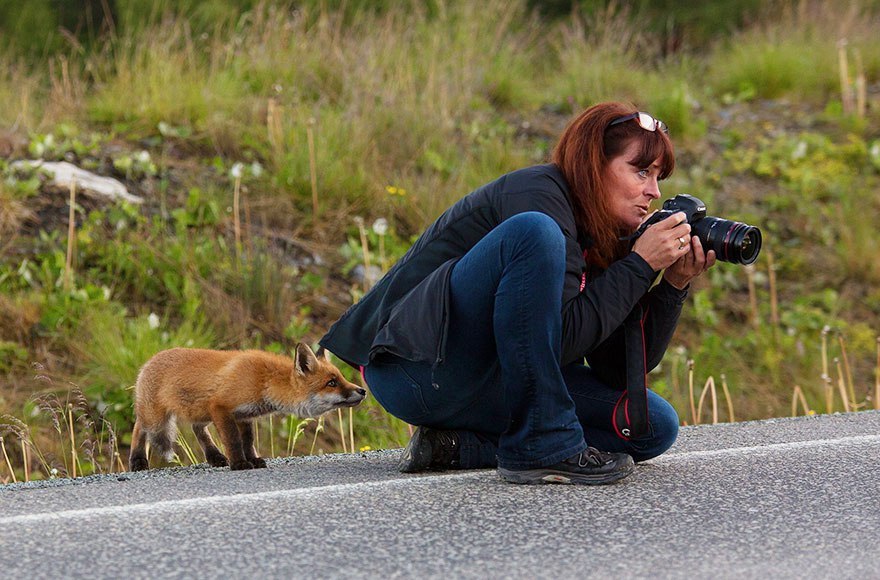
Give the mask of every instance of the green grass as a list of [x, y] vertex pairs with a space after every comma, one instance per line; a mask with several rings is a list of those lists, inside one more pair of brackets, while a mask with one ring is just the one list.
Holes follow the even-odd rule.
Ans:
[[[751, 278], [741, 266], [721, 264], [695, 285], [672, 347], [651, 381], [686, 418], [689, 412], [687, 360], [694, 359], [697, 388], [725, 373], [738, 420], [788, 414], [794, 386], [800, 386], [811, 409], [826, 411], [819, 351], [823, 327], [844, 336], [858, 403], [864, 408], [876, 369], [876, 336], [880, 329], [877, 187], [880, 183], [880, 104], [872, 92], [866, 117], [842, 113], [837, 40], [846, 37], [851, 79], [859, 55], [869, 86], [880, 78], [877, 6], [841, 13], [833, 2], [804, 3], [712, 41], [670, 52], [669, 36], [635, 19], [649, 17], [613, 7], [541, 19], [526, 2], [347, 3], [340, 12], [318, 1], [302, 3], [294, 13], [279, 3], [252, 3], [240, 14], [226, 1], [173, 5], [162, 0], [148, 14], [120, 13], [117, 36], [35, 58], [26, 46], [0, 48], [0, 152], [10, 135], [14, 158], [35, 156], [71, 162], [120, 179], [146, 200], [143, 206], [116, 206], [79, 198], [72, 291], [63, 290], [67, 236], [67, 206], [40, 186], [40, 174], [18, 174], [0, 160], [0, 346], [7, 378], [0, 392], [1, 431], [13, 463], [21, 469], [21, 442], [35, 453], [35, 473], [70, 472], [72, 458], [61, 420], [68, 401], [75, 405], [75, 440], [93, 442], [94, 461], [80, 455], [79, 473], [118, 468], [108, 429], [122, 453], [131, 425], [130, 390], [140, 364], [160, 348], [184, 345], [288, 351], [297, 340], [314, 342], [364, 288], [348, 276], [363, 258], [358, 216], [364, 220], [371, 264], [394, 263], [425, 225], [461, 196], [508, 170], [544, 161], [570, 115], [601, 99], [629, 100], [668, 123], [678, 152], [678, 169], [662, 189], [666, 196], [688, 192], [706, 200], [710, 214], [761, 226], [766, 248]], [[260, 421], [263, 453], [286, 451], [297, 433], [296, 453], [343, 450], [337, 416], [318, 422]], [[408, 429], [369, 400], [354, 412], [356, 448], [399, 446], [407, 440]], [[241, 182], [243, 248], [236, 248], [232, 213], [235, 163], [245, 166]], [[310, 130], [313, 136], [319, 215], [312, 215]], [[389, 232], [382, 238], [369, 227], [380, 216], [389, 220]], [[841, 346], [832, 340], [828, 357], [843, 357]], [[36, 382], [30, 363], [46, 366]], [[773, 287], [768, 256], [774, 256]]]

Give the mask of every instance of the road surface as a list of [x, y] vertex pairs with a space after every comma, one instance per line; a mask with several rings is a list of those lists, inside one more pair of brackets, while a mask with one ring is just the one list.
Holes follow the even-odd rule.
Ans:
[[275, 578], [552, 578], [567, 577], [590, 578], [880, 578], [880, 412], [856, 413], [683, 428], [678, 442], [666, 455], [640, 465], [633, 476], [611, 486], [519, 486], [503, 483], [493, 470], [406, 476], [395, 471], [399, 450], [319, 457], [270, 460], [269, 469], [240, 472], [198, 466], [69, 480], [0, 486], [0, 570], [5, 578], [37, 577], [142, 578], [174, 577]]

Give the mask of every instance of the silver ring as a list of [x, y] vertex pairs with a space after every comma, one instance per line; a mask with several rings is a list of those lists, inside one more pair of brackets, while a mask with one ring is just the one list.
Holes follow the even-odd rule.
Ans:
[[678, 238], [679, 244], [679, 250], [683, 249], [685, 247], [686, 241], [684, 237], [680, 237]]

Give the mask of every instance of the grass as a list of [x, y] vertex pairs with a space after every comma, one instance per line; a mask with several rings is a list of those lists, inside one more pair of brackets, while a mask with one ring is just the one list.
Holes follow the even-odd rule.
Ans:
[[[188, 20], [162, 0], [152, 16], [121, 15], [117, 35], [31, 61], [11, 45], [0, 51], [0, 152], [9, 140], [13, 159], [35, 156], [68, 161], [121, 180], [146, 201], [143, 207], [103, 204], [78, 193], [71, 212], [65, 192], [54, 198], [38, 173], [24, 174], [0, 160], [0, 407], [5, 454], [0, 463], [2, 478], [24, 478], [120, 470], [131, 426], [130, 388], [140, 364], [160, 349], [185, 344], [288, 352], [297, 340], [314, 341], [365, 288], [355, 269], [388, 268], [437, 215], [465, 193], [508, 170], [543, 161], [570, 115], [599, 99], [629, 100], [667, 122], [677, 146], [678, 168], [663, 193], [690, 192], [707, 202], [710, 214], [761, 226], [766, 249], [752, 271], [723, 263], [694, 285], [671, 349], [651, 381], [689, 423], [868, 408], [880, 405], [877, 334], [880, 330], [880, 267], [874, 257], [880, 176], [880, 103], [874, 88], [880, 75], [879, 14], [870, 4], [841, 11], [833, 1], [806, 2], [696, 47], [674, 50], [656, 27], [639, 25], [623, 7], [542, 19], [521, 2], [349, 3], [339, 11], [311, 1], [290, 12], [281, 2], [255, 3], [244, 13], [213, 3]], [[370, 400], [346, 417], [336, 413], [320, 421], [262, 420], [259, 425], [261, 450], [266, 456], [401, 446], [411, 431]], [[862, 70], [868, 87], [865, 113], [843, 109], [838, 41], [844, 37], [850, 85]], [[184, 433], [179, 462], [201, 461], [198, 445]], [[31, 362], [42, 366], [35, 381]]]

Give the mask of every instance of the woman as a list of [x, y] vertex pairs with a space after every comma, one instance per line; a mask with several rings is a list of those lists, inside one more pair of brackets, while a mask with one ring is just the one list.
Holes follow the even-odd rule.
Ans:
[[[671, 446], [678, 433], [678, 417], [670, 404], [645, 387], [645, 374], [659, 363], [674, 331], [690, 281], [715, 263], [714, 252], [705, 253], [680, 212], [635, 234], [660, 194], [658, 183], [674, 169], [674, 152], [664, 124], [624, 103], [602, 103], [585, 110], [565, 129], [553, 153], [553, 163], [514, 171], [476, 190], [450, 207], [362, 300], [348, 310], [321, 341], [321, 345], [361, 370], [375, 398], [390, 413], [418, 427], [398, 465], [403, 473], [433, 469], [496, 467], [506, 482], [605, 484], [632, 473], [634, 462], [657, 456]], [[651, 288], [660, 271], [662, 280]]]

